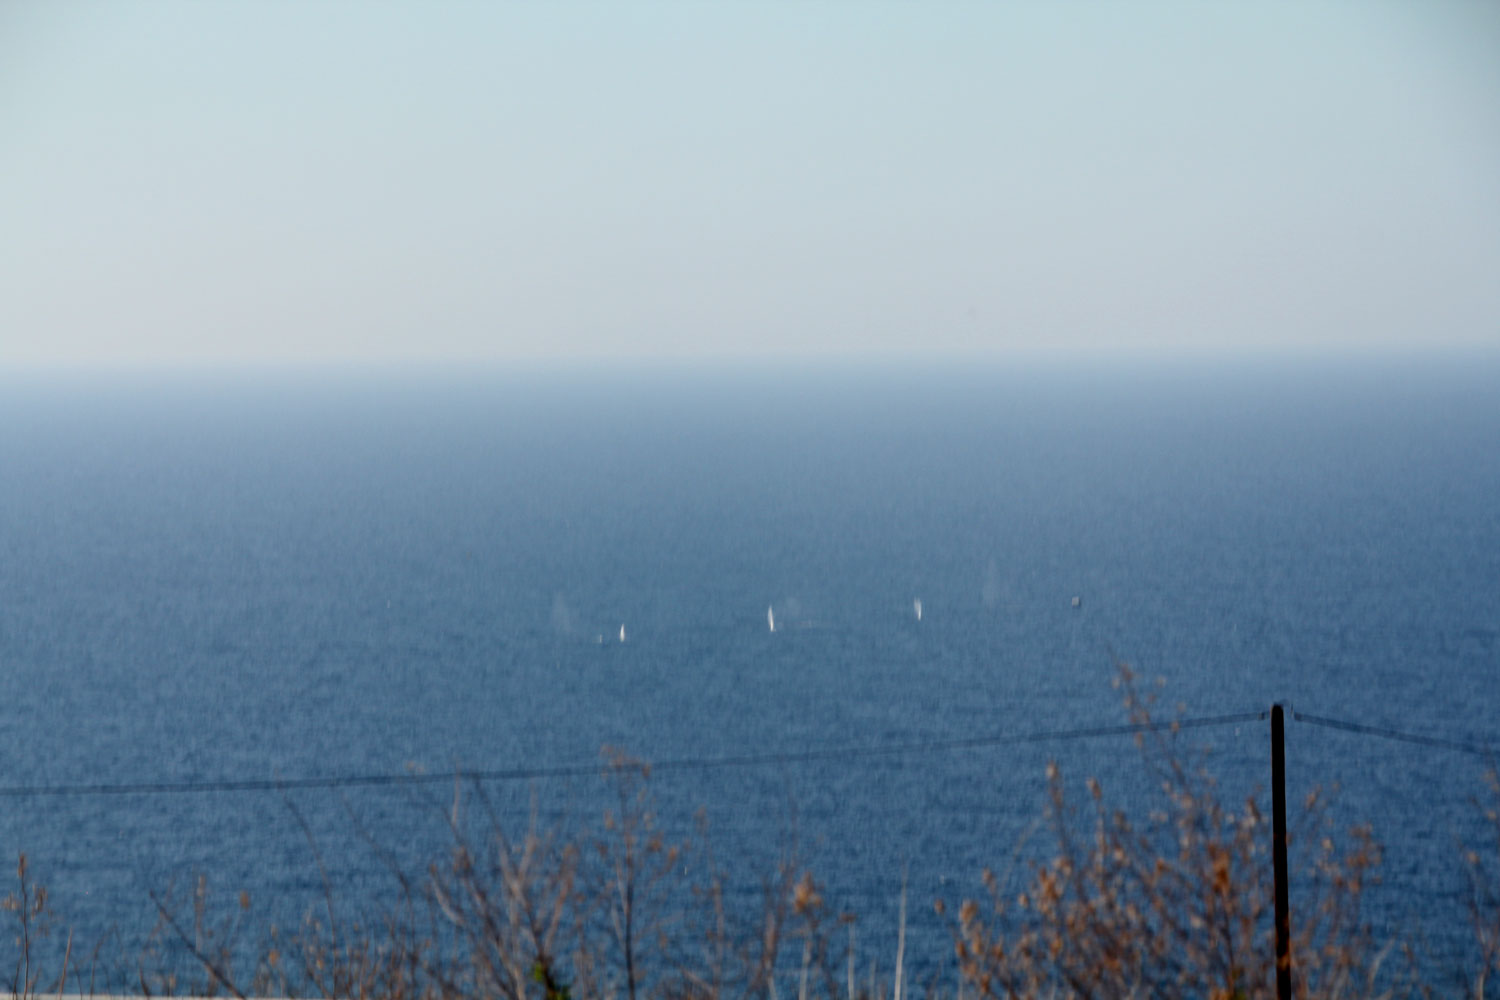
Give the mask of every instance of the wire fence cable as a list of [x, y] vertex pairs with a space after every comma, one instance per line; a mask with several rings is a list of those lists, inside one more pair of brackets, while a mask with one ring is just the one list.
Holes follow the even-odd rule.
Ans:
[[1292, 716], [1295, 721], [1308, 723], [1313, 725], [1396, 741], [1456, 751], [1483, 757], [1492, 758], [1496, 756], [1495, 746], [1402, 732], [1385, 727], [1369, 725], [1293, 711]]
[[[596, 764], [431, 773], [372, 774], [284, 779], [250, 779], [185, 782], [154, 782], [0, 786], [0, 798], [259, 792], [432, 784], [460, 779], [489, 783], [589, 777], [599, 775], [604, 768]], [[915, 755], [949, 750], [1083, 740], [1158, 731], [1173, 731], [1265, 721], [1267, 710], [1154, 722], [938, 740], [912, 741], [875, 746], [829, 748], [714, 757], [666, 759], [649, 763], [652, 771], [692, 771]]]

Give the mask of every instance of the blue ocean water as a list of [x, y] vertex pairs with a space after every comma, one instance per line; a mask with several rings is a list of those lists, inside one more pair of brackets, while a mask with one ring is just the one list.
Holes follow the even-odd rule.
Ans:
[[[1500, 365], [1323, 361], [1074, 367], [695, 369], [4, 376], [0, 394], [0, 786], [181, 782], [591, 765], [608, 744], [648, 760], [707, 758], [1023, 734], [1124, 722], [1111, 680], [1120, 659], [1162, 684], [1164, 703], [1196, 716], [1255, 711], [1280, 700], [1306, 712], [1467, 742], [1500, 740]], [[789, 837], [888, 964], [905, 871], [919, 964], [940, 965], [946, 937], [927, 901], [977, 893], [983, 867], [1003, 868], [1042, 810], [1048, 759], [1077, 780], [1095, 773], [1126, 807], [1147, 795], [1131, 740], [1118, 737], [656, 774], [662, 821], [686, 830], [701, 806], [719, 855], [752, 887]], [[78, 938], [138, 940], [155, 918], [149, 895], [202, 870], [229, 893], [246, 889], [266, 917], [291, 922], [322, 895], [302, 816], [345, 898], [377, 900], [391, 879], [365, 834], [415, 868], [443, 851], [449, 788], [0, 798], [0, 852], [24, 852]], [[1288, 729], [1290, 798], [1335, 785], [1337, 821], [1370, 820], [1387, 849], [1384, 881], [1369, 896], [1381, 932], [1419, 932], [1444, 956], [1463, 948], [1465, 914], [1457, 842], [1474, 834], [1482, 759], [1295, 723]], [[506, 816], [593, 814], [602, 802], [599, 781], [574, 777], [491, 787]], [[1253, 723], [1202, 731], [1230, 798], [1268, 782], [1267, 729]]]

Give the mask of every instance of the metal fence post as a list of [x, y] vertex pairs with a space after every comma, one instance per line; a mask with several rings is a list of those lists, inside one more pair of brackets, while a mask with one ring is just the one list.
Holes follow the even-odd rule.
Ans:
[[1273, 856], [1275, 891], [1276, 975], [1278, 1000], [1292, 1000], [1291, 970], [1286, 818], [1284, 730], [1283, 710], [1281, 704], [1273, 704], [1271, 712], [1273, 835]]

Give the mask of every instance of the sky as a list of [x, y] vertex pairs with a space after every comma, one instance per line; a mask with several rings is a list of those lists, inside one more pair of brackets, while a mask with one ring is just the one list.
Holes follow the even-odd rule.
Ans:
[[0, 3], [0, 364], [460, 363], [547, 359], [1197, 354], [1230, 351], [1461, 351], [1500, 345], [1500, 4], [1492, 3], [580, 3]]

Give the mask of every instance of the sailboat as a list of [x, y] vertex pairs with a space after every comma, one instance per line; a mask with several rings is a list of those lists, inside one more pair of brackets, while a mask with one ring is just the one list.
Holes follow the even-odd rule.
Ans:
[[774, 616], [773, 608], [768, 605], [767, 615], [769, 631], [773, 633], [776, 631], [776, 626]]
[[919, 623], [921, 621], [923, 612], [921, 599], [919, 598], [914, 599], [913, 605], [916, 619]]
[[619, 634], [619, 642], [623, 643], [626, 642], [626, 632], [625, 625], [622, 623], [620, 627]]

